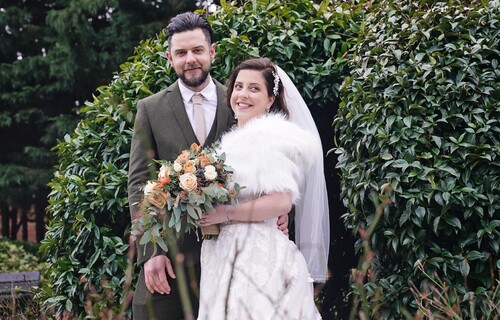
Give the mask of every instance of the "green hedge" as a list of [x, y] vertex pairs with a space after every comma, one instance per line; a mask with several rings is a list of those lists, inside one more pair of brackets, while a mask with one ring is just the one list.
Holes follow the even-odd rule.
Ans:
[[42, 270], [45, 269], [38, 252], [39, 245], [30, 242], [5, 239], [0, 239], [0, 273], [9, 272], [14, 272]]
[[[371, 192], [382, 193], [389, 190], [393, 204], [385, 209], [369, 243], [375, 252], [374, 269], [378, 277], [365, 288], [373, 315], [388, 319], [400, 319], [404, 308], [416, 309], [416, 296], [409, 290], [413, 283], [418, 291], [425, 290], [430, 281], [440, 279], [456, 296], [450, 295], [450, 303], [455, 304], [463, 318], [482, 318], [494, 315], [487, 305], [499, 284], [500, 274], [500, 86], [500, 6], [498, 1], [419, 1], [396, 0], [380, 2], [365, 19], [355, 48], [351, 74], [342, 86], [340, 110], [334, 122], [339, 138], [337, 151], [341, 173], [342, 195], [347, 212], [344, 216], [345, 225], [359, 235], [358, 229], [367, 229], [375, 219], [375, 208], [369, 197]], [[426, 275], [417, 267], [420, 262]], [[496, 291], [496, 304], [500, 300]]]
[[[57, 314], [68, 312], [79, 318], [98, 315], [99, 311], [108, 310], [118, 313], [124, 292], [128, 245], [127, 236], [129, 217], [126, 186], [131, 130], [137, 101], [168, 86], [175, 80], [174, 72], [168, 64], [164, 53], [167, 47], [165, 34], [161, 33], [157, 37], [143, 41], [137, 48], [134, 56], [121, 66], [122, 70], [108, 86], [98, 88], [94, 101], [88, 102], [81, 111], [82, 119], [75, 131], [56, 146], [59, 160], [51, 185], [49, 213], [51, 217], [47, 234], [42, 246], [49, 263], [45, 275], [49, 279], [43, 293], [44, 304]], [[308, 1], [263, 1], [249, 1], [239, 9], [221, 0], [222, 10], [209, 17], [219, 46], [213, 72], [215, 78], [224, 82], [230, 70], [239, 60], [252, 56], [260, 55], [269, 57], [281, 65], [299, 84], [307, 101], [314, 107], [330, 107], [336, 98], [346, 64], [345, 54], [355, 41], [357, 10], [350, 11], [348, 4], [340, 4], [336, 7], [329, 6], [326, 0], [321, 6]], [[84, 309], [89, 292], [94, 297], [91, 308]]]

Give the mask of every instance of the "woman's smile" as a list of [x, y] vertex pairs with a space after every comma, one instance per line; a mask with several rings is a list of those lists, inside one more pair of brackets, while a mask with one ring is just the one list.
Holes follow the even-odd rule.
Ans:
[[252, 107], [252, 105], [245, 102], [237, 102], [237, 105], [240, 110], [244, 110], [248, 109]]

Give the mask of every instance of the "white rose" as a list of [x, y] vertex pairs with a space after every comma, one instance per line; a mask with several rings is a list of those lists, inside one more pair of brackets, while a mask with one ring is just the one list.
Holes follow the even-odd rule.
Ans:
[[144, 194], [147, 195], [152, 192], [154, 188], [156, 185], [156, 183], [151, 181], [148, 181], [144, 188]]
[[180, 172], [183, 168], [183, 167], [180, 163], [176, 162], [175, 161], [173, 168], [176, 172]]
[[159, 171], [158, 176], [159, 179], [162, 179], [168, 176], [169, 174], [169, 170], [168, 166], [164, 165], [162, 165]]
[[204, 175], [207, 180], [213, 180], [217, 177], [217, 173], [215, 167], [212, 165], [207, 165], [204, 169]]

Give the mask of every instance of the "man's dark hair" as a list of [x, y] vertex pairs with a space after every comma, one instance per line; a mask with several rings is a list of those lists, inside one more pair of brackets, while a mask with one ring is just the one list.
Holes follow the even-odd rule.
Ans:
[[212, 44], [212, 31], [211, 27], [206, 19], [201, 15], [196, 14], [192, 12], [186, 12], [177, 15], [171, 19], [166, 29], [166, 36], [170, 48], [171, 45], [171, 39], [174, 34], [186, 31], [191, 31], [197, 29], [201, 29], [205, 36], [209, 44]]

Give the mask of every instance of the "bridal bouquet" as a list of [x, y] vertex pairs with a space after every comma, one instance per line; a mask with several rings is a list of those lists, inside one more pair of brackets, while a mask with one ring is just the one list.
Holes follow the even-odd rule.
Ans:
[[[233, 203], [236, 199], [240, 186], [231, 181], [232, 169], [225, 164], [225, 157], [223, 153], [219, 155], [214, 148], [201, 147], [193, 143], [190, 148], [184, 151], [172, 162], [163, 160], [157, 161], [160, 166], [157, 179], [147, 181], [144, 190], [144, 197], [141, 204], [141, 216], [132, 222], [131, 236], [135, 239], [141, 236], [140, 244], [157, 243], [163, 250], [168, 251], [166, 243], [167, 232], [172, 231], [178, 236], [184, 233], [197, 232], [199, 227], [198, 222], [204, 212], [214, 212], [214, 205], [218, 204]], [[216, 238], [219, 233], [218, 224], [201, 228], [203, 239], [209, 239]]]

